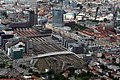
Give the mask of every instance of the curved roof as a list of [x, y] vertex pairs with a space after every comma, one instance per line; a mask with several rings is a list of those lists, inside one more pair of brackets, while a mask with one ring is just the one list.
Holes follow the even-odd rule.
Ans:
[[75, 53], [68, 51], [62, 51], [58, 52], [54, 52], [43, 54], [41, 54], [33, 58], [38, 58], [45, 57], [58, 55], [71, 54], [75, 54]]
[[42, 54], [40, 54], [36, 56], [28, 57], [29, 58], [18, 59], [19, 61], [23, 61], [35, 59], [46, 57], [59, 55], [72, 54], [78, 57], [79, 59], [80, 57], [79, 56], [72, 52], [68, 51], [61, 51], [57, 52], [54, 52]]

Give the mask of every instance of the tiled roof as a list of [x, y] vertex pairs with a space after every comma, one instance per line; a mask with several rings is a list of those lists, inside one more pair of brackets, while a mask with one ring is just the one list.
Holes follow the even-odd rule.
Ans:
[[[109, 38], [110, 36], [108, 35], [112, 35], [114, 39], [114, 37], [120, 38], [120, 36], [115, 36], [115, 33], [107, 29], [105, 29], [101, 26], [97, 26], [99, 27], [89, 28], [88, 28], [84, 30], [80, 31], [80, 32], [84, 34], [92, 37], [93, 36], [97, 38]], [[114, 42], [117, 40], [115, 38], [114, 40], [110, 40], [111, 43], [111, 41]], [[93, 31], [96, 30], [96, 32]]]
[[17, 79], [11, 78], [12, 79], [7, 78], [9, 79], [0, 79], [1, 80], [15, 80]]

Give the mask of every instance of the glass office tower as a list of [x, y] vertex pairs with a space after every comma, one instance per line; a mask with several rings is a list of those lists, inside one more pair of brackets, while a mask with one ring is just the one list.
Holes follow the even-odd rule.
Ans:
[[52, 12], [53, 16], [53, 21], [52, 19], [53, 26], [58, 27], [63, 27], [63, 10], [58, 8], [53, 8]]

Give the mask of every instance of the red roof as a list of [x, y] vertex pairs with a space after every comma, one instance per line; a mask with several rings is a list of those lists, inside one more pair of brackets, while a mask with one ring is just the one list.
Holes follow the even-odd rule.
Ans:
[[[88, 28], [84, 30], [79, 31], [82, 32], [84, 34], [91, 36], [95, 36], [97, 38], [105, 38], [110, 37], [108, 36], [112, 34], [114, 37], [115, 33], [107, 29], [103, 29], [103, 27], [101, 26], [93, 28], [99, 32], [94, 32], [94, 31], [92, 28]], [[119, 38], [118, 36], [117, 38]]]
[[13, 78], [9, 79], [0, 79], [1, 80], [17, 80]]

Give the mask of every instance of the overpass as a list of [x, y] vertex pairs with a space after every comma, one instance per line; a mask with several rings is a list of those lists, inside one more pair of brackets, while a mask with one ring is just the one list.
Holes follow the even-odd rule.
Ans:
[[20, 59], [17, 60], [21, 62], [24, 61], [28, 61], [29, 60], [42, 58], [47, 57], [53, 56], [60, 55], [72, 54], [78, 57], [79, 59], [80, 57], [79, 56], [72, 52], [68, 51], [60, 51], [58, 52], [54, 52], [42, 54], [40, 54], [36, 56], [26, 58]]
[[[43, 54], [41, 54], [37, 56], [33, 57], [33, 59], [45, 57], [54, 56], [59, 55], [72, 54], [77, 56], [75, 53], [68, 51], [62, 51], [58, 52], [54, 52]], [[79, 57], [80, 56], [78, 56], [78, 57]]]
[[84, 65], [84, 61], [78, 56], [74, 53], [69, 51], [62, 51], [58, 52], [54, 52], [43, 54], [36, 56], [31, 57], [22, 59], [20, 59], [16, 62], [20, 63], [18, 62], [24, 63], [25, 62], [29, 62], [29, 64], [33, 66], [37, 66], [41, 71], [45, 69], [54, 69], [55, 72], [60, 72], [67, 69], [72, 66], [73, 67], [77, 69], [79, 69], [83, 68]]

